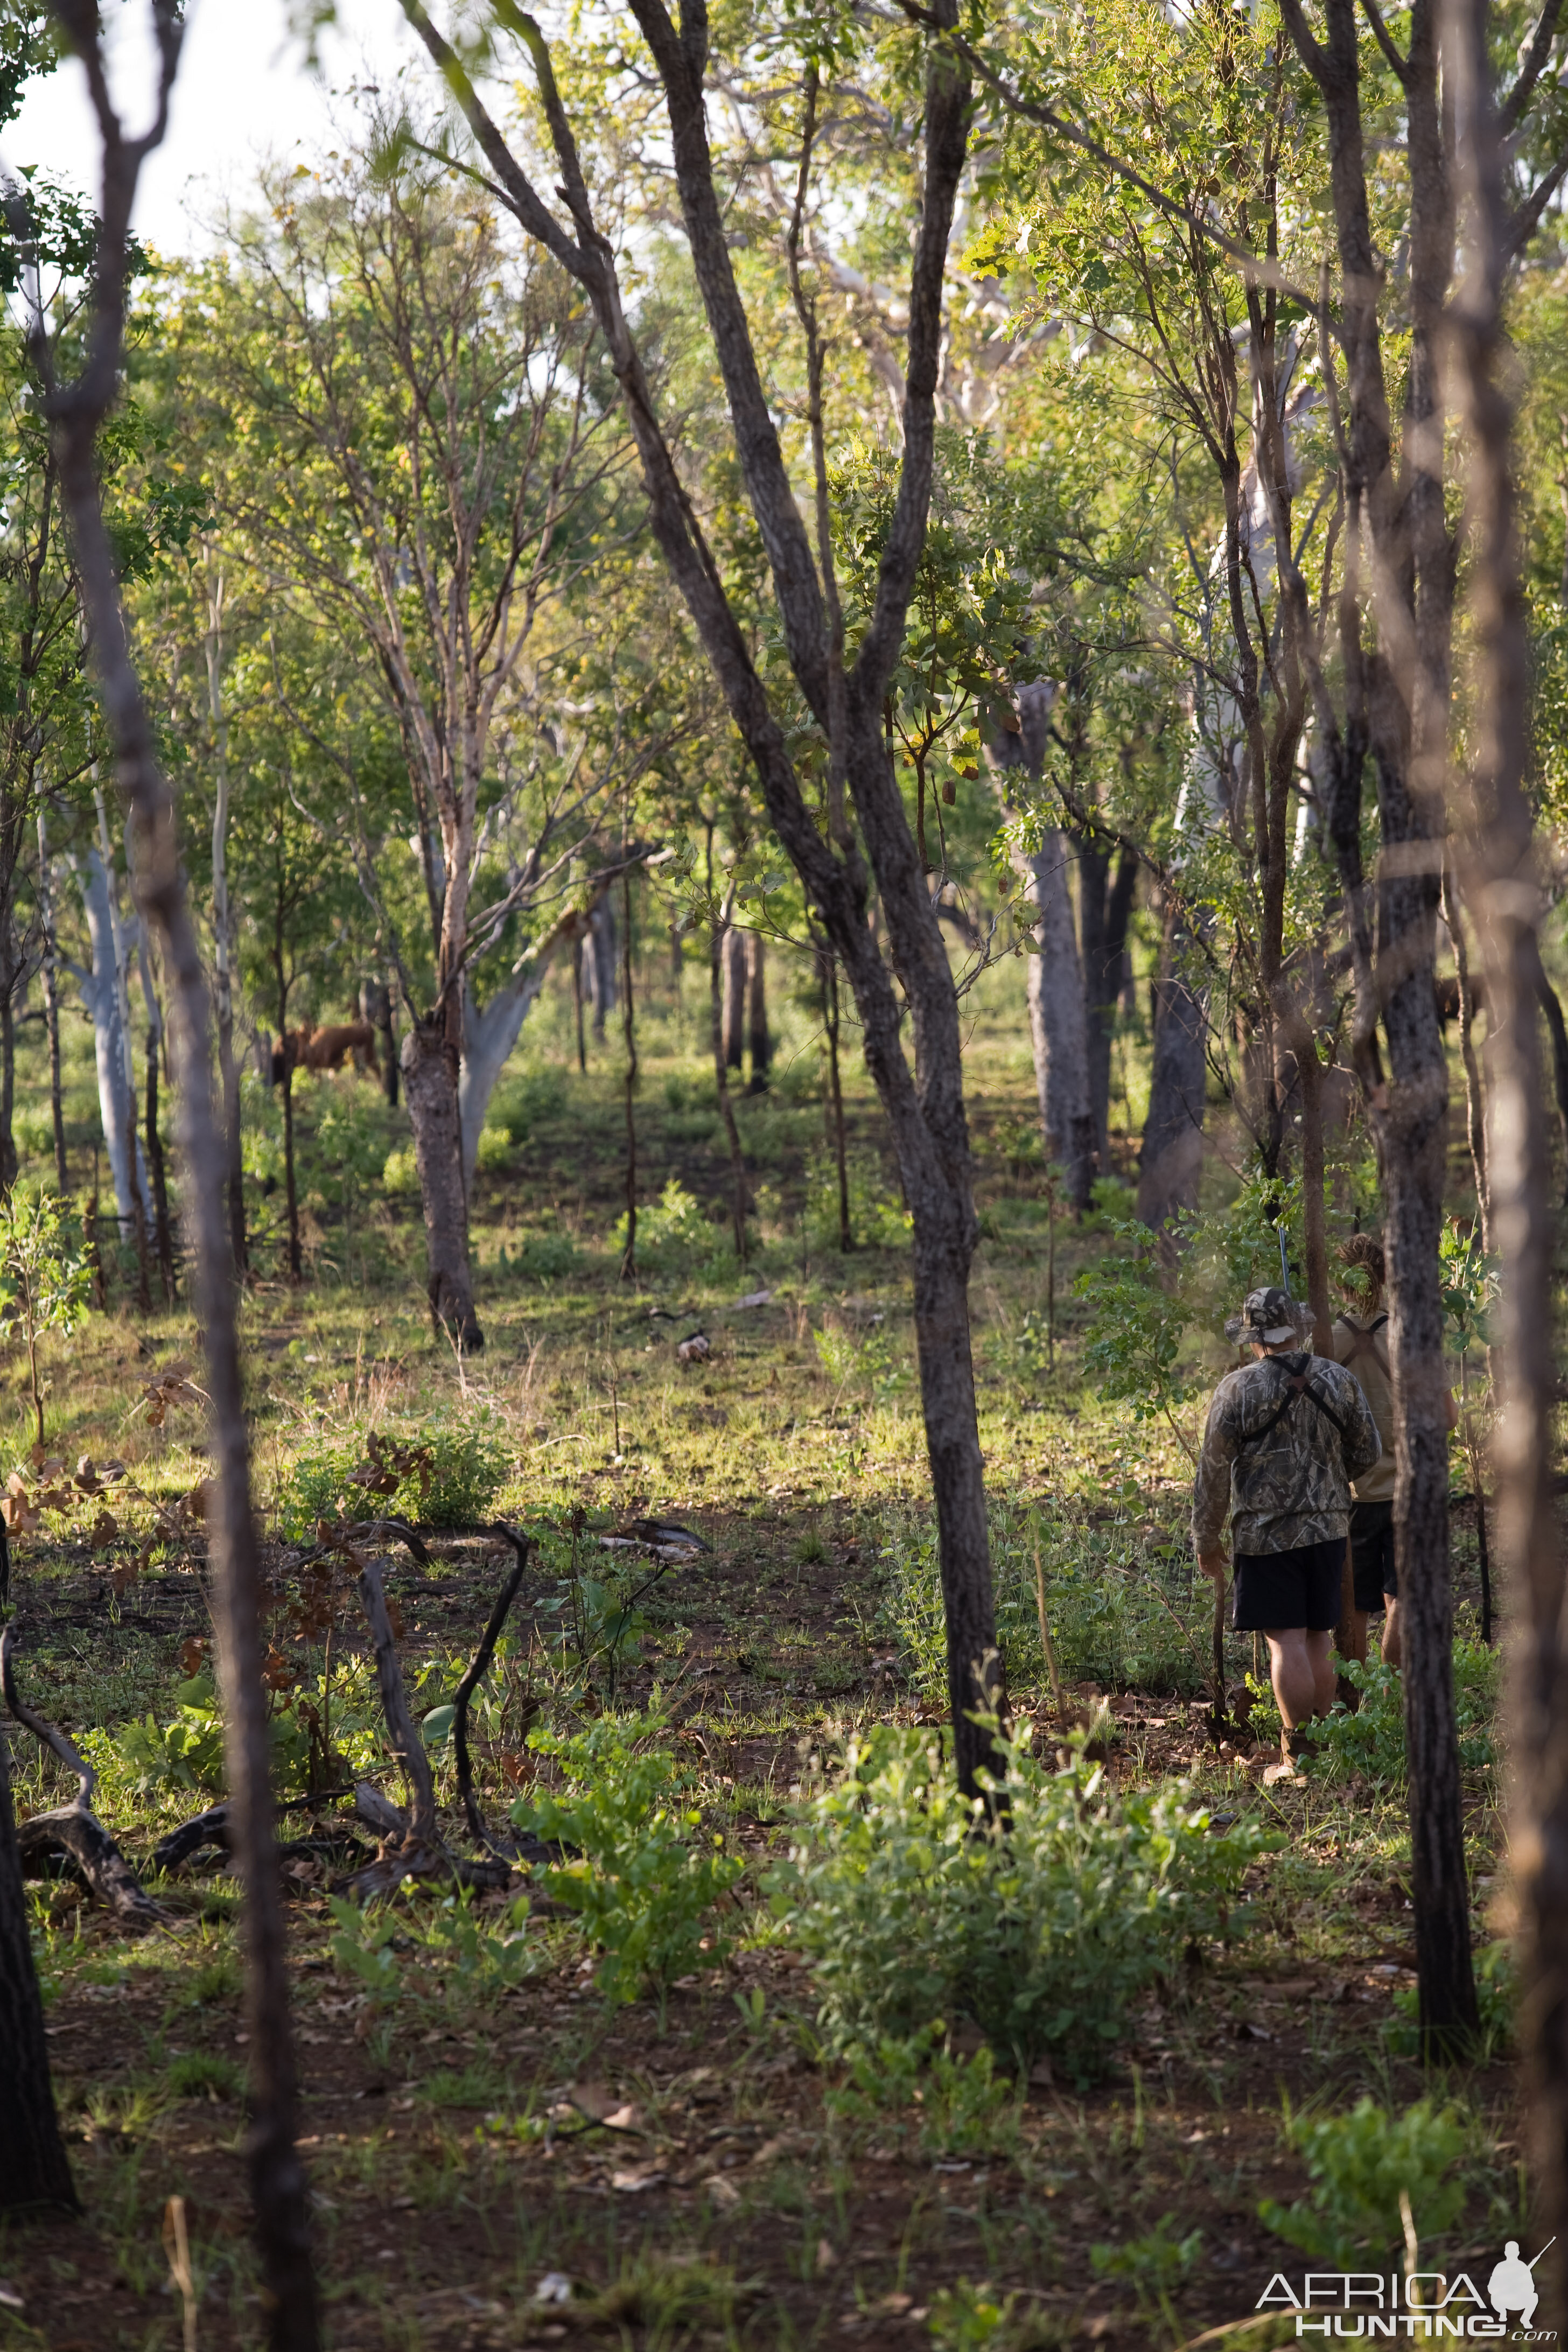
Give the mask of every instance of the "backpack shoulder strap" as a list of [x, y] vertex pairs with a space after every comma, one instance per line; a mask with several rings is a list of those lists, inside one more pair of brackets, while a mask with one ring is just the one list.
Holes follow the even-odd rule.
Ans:
[[1384, 1379], [1391, 1381], [1392, 1375], [1385, 1349], [1378, 1345], [1377, 1336], [1390, 1321], [1387, 1312], [1378, 1315], [1369, 1326], [1363, 1328], [1351, 1322], [1348, 1318], [1342, 1316], [1339, 1319], [1352, 1335], [1352, 1343], [1348, 1355], [1343, 1360], [1347, 1370], [1364, 1355], [1370, 1354]]

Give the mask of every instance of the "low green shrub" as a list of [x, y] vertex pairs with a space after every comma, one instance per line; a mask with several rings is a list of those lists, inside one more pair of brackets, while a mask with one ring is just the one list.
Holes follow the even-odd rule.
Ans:
[[376, 1999], [391, 1999], [405, 1990], [404, 1966], [406, 1961], [429, 1973], [434, 1989], [456, 1984], [471, 1992], [500, 1991], [524, 1981], [545, 1964], [541, 1940], [524, 1934], [530, 1908], [526, 1896], [519, 1896], [492, 1917], [479, 1915], [465, 1891], [447, 1895], [434, 1905], [380, 1905], [365, 1910], [340, 1896], [328, 1896], [336, 1928], [330, 1944], [338, 1972], [359, 1980]]
[[815, 1961], [821, 2027], [837, 2051], [918, 2035], [935, 2020], [968, 2016], [998, 2051], [1026, 2063], [1047, 2050], [1075, 2082], [1101, 2073], [1138, 1994], [1173, 1969], [1190, 1940], [1227, 1932], [1244, 1874], [1266, 1843], [1258, 1828], [1244, 1822], [1219, 1837], [1180, 1784], [1122, 1796], [1095, 1769], [1075, 1759], [1064, 1771], [1045, 1771], [1019, 1748], [1005, 1748], [1011, 1811], [1005, 1830], [960, 1795], [927, 1733], [883, 1726], [849, 1748], [842, 1776], [802, 1809], [799, 1841], [769, 1885], [775, 1913], [789, 1918], [798, 1946]]
[[723, 1853], [721, 1838], [702, 1838], [700, 1813], [688, 1805], [686, 1780], [670, 1750], [655, 1743], [665, 1726], [657, 1715], [624, 1717], [606, 1716], [569, 1737], [540, 1729], [530, 1734], [529, 1746], [555, 1763], [566, 1784], [560, 1793], [536, 1791], [511, 1811], [514, 1823], [571, 1850], [574, 1858], [542, 1874], [547, 1893], [576, 1913], [590, 1942], [605, 1954], [595, 1980], [610, 2002], [631, 2002], [648, 1980], [660, 1990], [704, 1959], [716, 1958], [721, 1939], [711, 1921], [712, 1906], [742, 1874], [742, 1864]]
[[579, 1253], [570, 1236], [558, 1231], [525, 1231], [513, 1244], [502, 1244], [498, 1258], [502, 1270], [518, 1273], [527, 1279], [536, 1281], [558, 1279], [574, 1272], [580, 1264]]
[[993, 2052], [984, 2047], [972, 2056], [958, 2055], [946, 2046], [944, 2027], [940, 2021], [908, 2040], [883, 2036], [865, 2045], [853, 2045], [845, 2053], [845, 2074], [825, 2094], [825, 2107], [831, 2121], [858, 2144], [891, 2131], [901, 2147], [912, 2140], [922, 2156], [933, 2158], [1008, 2155], [1016, 2147], [1019, 2137], [1019, 2087], [998, 2072]]
[[[677, 1177], [669, 1178], [658, 1201], [638, 1210], [637, 1228], [637, 1259], [663, 1271], [684, 1272], [712, 1255], [721, 1242], [700, 1202], [683, 1188]], [[624, 1213], [614, 1228], [613, 1245], [616, 1252], [625, 1252], [628, 1222]]]
[[[1397, 1786], [1406, 1778], [1401, 1675], [1377, 1660], [1363, 1664], [1349, 1661], [1342, 1670], [1361, 1693], [1361, 1707], [1353, 1714], [1338, 1706], [1318, 1728], [1319, 1753], [1310, 1769], [1332, 1780], [1358, 1773], [1386, 1786]], [[1500, 1673], [1499, 1654], [1477, 1642], [1460, 1636], [1452, 1650], [1456, 1721], [1461, 1768], [1469, 1770], [1488, 1769], [1497, 1761], [1496, 1718]]]
[[[1090, 1679], [1102, 1686], [1191, 1696], [1204, 1693], [1212, 1615], [1212, 1590], [1194, 1573], [1186, 1533], [1152, 1530], [1133, 1518], [1096, 1525], [1076, 1518], [1042, 1518], [1011, 1512], [1000, 1502], [992, 1510], [991, 1538], [997, 1635], [1015, 1681], [1024, 1686], [1043, 1682], [1047, 1669], [1040, 1643], [1035, 1559], [1037, 1548], [1049, 1624], [1060, 1675], [1068, 1685]], [[877, 1631], [897, 1649], [901, 1672], [916, 1690], [936, 1698], [946, 1690], [946, 1633], [934, 1522], [912, 1515], [889, 1520], [881, 1556], [885, 1572]]]
[[1364, 2095], [1347, 2115], [1295, 2117], [1287, 2125], [1287, 2140], [1304, 2159], [1310, 2185], [1307, 2196], [1286, 2207], [1270, 2199], [1259, 2202], [1259, 2216], [1273, 2233], [1324, 2266], [1345, 2270], [1367, 2263], [1385, 2264], [1405, 2242], [1401, 2192], [1407, 2196], [1415, 2231], [1424, 2250], [1456, 2221], [1466, 2201], [1466, 2185], [1457, 2169], [1470, 2136], [1458, 2111], [1423, 2099], [1401, 2114], [1388, 2111]]
[[[1474, 1955], [1474, 1969], [1479, 2017], [1479, 2046], [1475, 2053], [1476, 2063], [1489, 2063], [1510, 2052], [1515, 2046], [1520, 1988], [1513, 1946], [1507, 1939], [1491, 1942]], [[1384, 2030], [1384, 2038], [1393, 2055], [1413, 2059], [1420, 2055], [1419, 1994], [1416, 1986], [1397, 1990], [1393, 1996], [1394, 2015]]]
[[504, 1128], [487, 1125], [479, 1134], [476, 1153], [477, 1167], [482, 1172], [502, 1172], [510, 1165], [513, 1150], [512, 1138]]
[[[846, 1156], [851, 1229], [856, 1246], [895, 1248], [907, 1244], [912, 1223], [896, 1187], [889, 1184], [880, 1160], [874, 1151], [852, 1150]], [[808, 1159], [805, 1174], [807, 1228], [814, 1247], [836, 1247], [839, 1234], [839, 1196], [837, 1160], [834, 1154], [819, 1147]]]
[[185, 2053], [169, 2059], [163, 2075], [169, 2090], [176, 2096], [187, 2099], [210, 2095], [220, 2100], [237, 2099], [244, 2093], [244, 2070], [232, 2059], [224, 2054], [206, 2053]]
[[279, 1531], [288, 1540], [308, 1539], [320, 1519], [397, 1516], [428, 1527], [460, 1528], [483, 1519], [511, 1468], [511, 1454], [501, 1432], [480, 1421], [463, 1426], [438, 1426], [395, 1433], [371, 1432], [363, 1441], [351, 1439], [308, 1443], [295, 1457], [277, 1498]]

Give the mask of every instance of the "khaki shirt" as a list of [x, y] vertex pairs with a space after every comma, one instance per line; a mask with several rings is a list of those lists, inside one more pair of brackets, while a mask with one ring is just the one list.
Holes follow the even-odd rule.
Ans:
[[[1355, 1375], [1326, 1359], [1298, 1352], [1253, 1361], [1224, 1376], [1212, 1401], [1194, 1485], [1192, 1534], [1199, 1553], [1217, 1551], [1229, 1513], [1233, 1549], [1239, 1554], [1269, 1554], [1347, 1537], [1352, 1480], [1363, 1476], [1379, 1458], [1382, 1441]], [[1293, 1393], [1290, 1381], [1305, 1375], [1306, 1390]]]
[[1334, 1319], [1332, 1337], [1336, 1360], [1351, 1369], [1362, 1388], [1378, 1431], [1383, 1449], [1379, 1461], [1354, 1481], [1354, 1499], [1359, 1503], [1392, 1502], [1395, 1490], [1394, 1423], [1389, 1358], [1389, 1326], [1386, 1312], [1369, 1318], [1343, 1312]]

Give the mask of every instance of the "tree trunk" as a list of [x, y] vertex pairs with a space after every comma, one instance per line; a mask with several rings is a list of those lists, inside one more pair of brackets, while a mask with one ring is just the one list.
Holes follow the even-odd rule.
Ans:
[[1067, 1200], [1080, 1216], [1089, 1206], [1096, 1171], [1089, 1076], [1089, 1048], [1083, 982], [1067, 878], [1068, 846], [1066, 834], [1053, 828], [1045, 833], [1037, 853], [1020, 861], [1026, 901], [1038, 910], [1037, 950], [1028, 956], [1027, 999], [1038, 1101], [1047, 1160], [1062, 1165]]
[[1166, 908], [1160, 978], [1154, 989], [1152, 1059], [1149, 1104], [1142, 1136], [1137, 1208], [1138, 1219], [1158, 1233], [1165, 1229], [1179, 1214], [1197, 1209], [1201, 1180], [1206, 1073], [1205, 1010], [1184, 969], [1191, 948], [1190, 935], [1173, 901]]
[[42, 2002], [33, 1960], [28, 1927], [29, 1907], [24, 1885], [10, 1783], [8, 1742], [0, 1727], [0, 2214], [47, 2204], [79, 2210], [53, 2098]]
[[14, 1138], [15, 1057], [14, 980], [8, 951], [0, 976], [0, 1191], [9, 1190], [17, 1178], [19, 1160]]
[[[1006, 1697], [997, 1649], [965, 1285], [977, 1237], [956, 989], [883, 732], [883, 713], [923, 547], [934, 457], [935, 394], [943, 332], [943, 277], [957, 191], [965, 167], [971, 91], [967, 75], [942, 47], [931, 46], [926, 66], [921, 195], [911, 269], [900, 494], [881, 553], [875, 608], [848, 668], [832, 570], [825, 466], [817, 445], [822, 581], [790, 478], [731, 258], [724, 204], [714, 173], [704, 114], [704, 35], [694, 20], [679, 33], [662, 7], [637, 11], [660, 83], [683, 221], [734, 425], [734, 446], [769, 562], [787, 657], [826, 751], [828, 832], [819, 827], [750, 644], [696, 525], [626, 312], [610, 243], [595, 228], [580, 156], [542, 36], [530, 38], [546, 121], [579, 245], [541, 199], [418, 0], [405, 0], [405, 12], [455, 92], [517, 216], [588, 292], [639, 454], [652, 532], [689, 610], [759, 780], [770, 821], [848, 976], [859, 1012], [868, 1068], [888, 1115], [914, 1228], [916, 1321], [946, 1616], [955, 1759], [961, 1789], [978, 1795], [981, 1772], [1005, 1769], [986, 1717], [1005, 1717]], [[872, 877], [878, 889], [900, 997], [868, 919]], [[935, 0], [939, 26], [956, 22], [955, 0]], [[907, 1012], [913, 1066], [900, 1039]]]
[[1088, 1054], [1089, 1105], [1097, 1170], [1110, 1172], [1109, 1117], [1111, 1059], [1117, 1006], [1125, 982], [1127, 934], [1139, 868], [1132, 852], [1121, 848], [1111, 879], [1110, 847], [1096, 837], [1078, 836], [1078, 868]]
[[[711, 925], [710, 938], [710, 1039], [718, 1098], [729, 1149], [731, 1186], [731, 1227], [736, 1257], [743, 1263], [746, 1254], [746, 1221], [748, 1196], [743, 1153], [729, 1084], [729, 1070], [724, 1048], [723, 994], [722, 975], [728, 941], [732, 936], [728, 924], [733, 899], [732, 887], [725, 899], [722, 912]], [[709, 835], [709, 890], [711, 895], [711, 829]]]
[[360, 1017], [375, 1031], [381, 1045], [378, 1055], [380, 1080], [387, 1104], [395, 1108], [398, 1100], [399, 1076], [393, 993], [383, 979], [378, 976], [362, 982], [359, 995]]
[[1485, 1111], [1480, 1072], [1474, 1045], [1474, 994], [1464, 933], [1464, 918], [1449, 862], [1445, 860], [1443, 909], [1453, 946], [1457, 976], [1461, 1055], [1466, 1082], [1467, 1134], [1483, 1251], [1490, 1253], [1490, 1221], [1486, 1171]]
[[159, 1032], [150, 1028], [147, 1034], [145, 1081], [145, 1118], [147, 1153], [152, 1174], [157, 1253], [165, 1303], [172, 1306], [176, 1298], [175, 1271], [163, 1150], [160, 1129], [159, 1087]]
[[[593, 916], [574, 911], [565, 916], [538, 949], [518, 967], [480, 1012], [466, 985], [464, 993], [463, 1046], [458, 1085], [465, 1187], [471, 1185], [477, 1163], [479, 1139], [495, 1088], [530, 1012], [542, 991], [559, 949], [570, 944], [575, 974], [580, 973], [580, 951]], [[579, 990], [576, 1000], [580, 1047], [582, 1003]]]
[[220, 578], [209, 599], [209, 627], [206, 643], [210, 710], [215, 734], [216, 784], [211, 839], [213, 892], [214, 965], [217, 1051], [226, 1146], [226, 1195], [231, 1254], [236, 1281], [242, 1281], [248, 1267], [244, 1201], [240, 1089], [233, 1040], [232, 940], [226, 866], [229, 796], [226, 720], [222, 694], [222, 616], [225, 585]]
[[163, 1149], [159, 1122], [159, 1058], [164, 1048], [164, 1024], [154, 989], [145, 939], [138, 937], [139, 968], [148, 1020], [145, 1055], [145, 1128], [146, 1153], [152, 1181], [154, 1234], [165, 1304], [174, 1305], [176, 1294], [174, 1261]]
[[755, 1095], [767, 1091], [771, 1056], [771, 1044], [766, 1006], [765, 945], [762, 933], [753, 931], [747, 938], [747, 981], [748, 1045], [751, 1067], [747, 1092]]
[[721, 1034], [723, 1058], [727, 1069], [740, 1071], [743, 1066], [743, 1055], [746, 1002], [746, 937], [727, 919], [722, 936], [721, 983], [722, 987]]
[[38, 869], [37, 890], [42, 937], [41, 971], [50, 1066], [50, 1103], [57, 1191], [63, 1200], [68, 1192], [68, 1178], [63, 1113], [58, 995], [59, 956], [55, 927], [52, 865], [47, 841], [46, 812], [41, 803], [37, 811]]
[[133, 1182], [134, 1162], [142, 1151], [124, 1085], [124, 1056], [114, 964], [113, 928], [107, 875], [100, 850], [90, 846], [82, 860], [71, 859], [80, 893], [92, 959], [91, 971], [76, 968], [83, 1004], [93, 1024], [100, 1119], [122, 1239], [133, 1239], [141, 1186]]
[[626, 1053], [625, 1088], [626, 1240], [620, 1269], [620, 1279], [632, 1282], [637, 1276], [636, 1253], [637, 1169], [635, 1097], [638, 1078], [638, 1064], [635, 1029], [632, 971], [632, 935], [630, 875], [623, 877], [623, 1026]]
[[[268, 1696], [262, 1682], [261, 1566], [249, 1496], [247, 1437], [230, 1256], [223, 1213], [224, 1154], [214, 1116], [206, 987], [179, 863], [176, 809], [155, 759], [153, 731], [131, 655], [113, 555], [100, 506], [97, 436], [121, 385], [126, 243], [140, 164], [158, 133], [126, 145], [107, 96], [100, 111], [104, 152], [102, 215], [82, 378], [59, 386], [43, 315], [32, 319], [31, 351], [43, 376], [102, 707], [117, 754], [118, 781], [136, 826], [139, 908], [158, 932], [176, 1015], [188, 1220], [195, 1237], [217, 1496], [209, 1513], [233, 1856], [245, 1894], [249, 2084], [249, 2168], [269, 2340], [274, 2352], [314, 2352], [320, 2336], [308, 2231], [307, 2183], [294, 2145], [295, 2084], [279, 1864], [268, 1773]], [[161, 131], [178, 54], [178, 26], [161, 47], [156, 125]], [[109, 84], [95, 16], [82, 34], [105, 91]]]
[[468, 1251], [468, 1206], [463, 1171], [457, 1056], [448, 1040], [444, 1020], [414, 1017], [402, 1048], [402, 1069], [405, 1099], [413, 1129], [426, 1234], [428, 1273], [427, 1292], [433, 1321], [467, 1354], [482, 1350], [484, 1339], [474, 1305]]
[[616, 962], [617, 948], [614, 908], [608, 892], [597, 900], [590, 911], [588, 938], [585, 944], [590, 1001], [593, 1008], [593, 1028], [596, 1041], [604, 1043], [607, 1018], [616, 1003]]
[[1554, 1092], [1565, 1151], [1568, 1155], [1568, 1032], [1560, 1001], [1541, 961], [1538, 939], [1535, 943], [1534, 966], [1534, 989], [1545, 1019], [1551, 1044]]
[[285, 1028], [280, 1030], [281, 1078], [280, 1083], [284, 1148], [288, 1274], [290, 1284], [297, 1286], [302, 1281], [303, 1272], [298, 1199], [292, 1095], [292, 1087], [295, 1066], [294, 1049], [290, 1033]]
[[1515, 230], [1511, 155], [1525, 131], [1505, 141], [1492, 87], [1493, 20], [1480, 0], [1454, 0], [1443, 23], [1445, 100], [1467, 129], [1458, 157], [1474, 252], [1454, 303], [1451, 354], [1468, 407], [1469, 597], [1477, 687], [1468, 729], [1472, 788], [1461, 874], [1483, 950], [1488, 1011], [1489, 1176], [1492, 1230], [1503, 1267], [1498, 1336], [1500, 1412], [1493, 1440], [1497, 1532], [1522, 1635], [1513, 1645], [1513, 1814], [1510, 1841], [1521, 1922], [1521, 2035], [1540, 2225], [1556, 2242], [1543, 2286], [1550, 2318], [1560, 2326], [1568, 2301], [1568, 1658], [1564, 1644], [1565, 1558], [1552, 1492], [1557, 1420], [1553, 1228], [1538, 1020], [1540, 888], [1531, 813], [1525, 790], [1531, 667], [1518, 531], [1511, 353], [1503, 309]]

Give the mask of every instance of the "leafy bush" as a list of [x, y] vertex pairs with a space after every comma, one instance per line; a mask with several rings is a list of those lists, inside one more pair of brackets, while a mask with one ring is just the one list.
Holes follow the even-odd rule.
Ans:
[[570, 1236], [557, 1232], [529, 1230], [510, 1250], [504, 1243], [500, 1250], [500, 1263], [503, 1270], [517, 1272], [531, 1280], [552, 1280], [574, 1272], [579, 1264], [579, 1254]]
[[504, 1128], [488, 1125], [481, 1129], [477, 1147], [477, 1167], [482, 1172], [500, 1172], [509, 1166], [513, 1150], [512, 1139]]
[[831, 2046], [842, 2050], [920, 2034], [935, 2019], [968, 2015], [998, 2050], [1026, 2062], [1048, 2049], [1076, 2081], [1093, 2077], [1125, 2031], [1129, 2006], [1149, 1984], [1172, 1970], [1189, 1939], [1222, 1933], [1246, 1870], [1266, 1843], [1247, 1823], [1219, 1838], [1180, 1785], [1122, 1796], [1081, 1759], [1047, 1773], [1018, 1747], [1005, 1748], [1011, 1814], [1005, 1832], [959, 1794], [925, 1733], [883, 1726], [849, 1748], [841, 1778], [803, 1809], [801, 1839], [770, 1886], [776, 1913], [790, 1916], [799, 1946], [815, 1959], [820, 2020]]
[[[1338, 1706], [1318, 1728], [1319, 1755], [1310, 1768], [1332, 1779], [1357, 1772], [1388, 1787], [1402, 1783], [1406, 1776], [1401, 1678], [1397, 1671], [1375, 1660], [1364, 1665], [1349, 1661], [1342, 1670], [1362, 1694], [1360, 1709], [1353, 1715]], [[1461, 1768], [1472, 1770], [1485, 1769], [1496, 1763], [1496, 1711], [1500, 1668], [1498, 1654], [1476, 1641], [1459, 1637], [1452, 1647], [1456, 1717]]]
[[424, 1428], [396, 1438], [372, 1431], [362, 1445], [351, 1439], [308, 1445], [296, 1456], [279, 1495], [278, 1510], [280, 1532], [291, 1541], [310, 1536], [319, 1518], [399, 1516], [430, 1527], [461, 1527], [483, 1519], [510, 1469], [510, 1454], [501, 1433], [479, 1422], [464, 1427]]
[[412, 1145], [395, 1149], [387, 1154], [383, 1167], [382, 1184], [385, 1193], [393, 1197], [417, 1197], [420, 1188], [415, 1152]]
[[1400, 2191], [1407, 2195], [1416, 2232], [1424, 2248], [1455, 2221], [1464, 2205], [1467, 2188], [1455, 2170], [1469, 2137], [1458, 2111], [1422, 2100], [1400, 2116], [1363, 2096], [1347, 2116], [1294, 2118], [1288, 2126], [1289, 2143], [1303, 2157], [1310, 2185], [1308, 2196], [1287, 2208], [1269, 2199], [1259, 2203], [1259, 2215], [1269, 2231], [1315, 2261], [1343, 2271], [1368, 2260], [1382, 2262], [1404, 2242]]
[[[895, 1248], [907, 1244], [912, 1223], [896, 1188], [889, 1186], [879, 1157], [873, 1151], [852, 1150], [846, 1156], [852, 1234], [857, 1246]], [[839, 1234], [839, 1202], [837, 1160], [833, 1153], [820, 1148], [808, 1158], [805, 1174], [807, 1226], [812, 1244], [818, 1248], [837, 1247]]]
[[[667, 1271], [683, 1271], [714, 1253], [719, 1239], [700, 1203], [673, 1177], [668, 1180], [658, 1201], [637, 1211], [637, 1246], [638, 1258]], [[614, 1228], [613, 1247], [624, 1253], [628, 1222], [624, 1213]]]
[[545, 1963], [538, 1939], [529, 1940], [524, 1932], [529, 1913], [527, 1896], [517, 1897], [490, 1920], [480, 1917], [467, 1892], [449, 1895], [432, 1906], [426, 1903], [405, 1908], [388, 1903], [365, 1911], [338, 1895], [328, 1897], [336, 1929], [330, 1942], [334, 1963], [341, 1974], [357, 1979], [377, 1999], [392, 1999], [403, 1990], [402, 1958], [405, 1957], [437, 1974], [443, 1986], [455, 1981], [471, 1992], [500, 1991], [525, 1980]]
[[827, 2090], [825, 2103], [829, 2118], [860, 2140], [891, 2129], [901, 2146], [912, 2138], [922, 2155], [933, 2158], [1006, 2154], [1018, 2143], [1018, 2087], [998, 2074], [993, 2052], [984, 2047], [972, 2057], [960, 2056], [945, 2045], [943, 2026], [939, 2021], [923, 2032], [903, 2040], [884, 2036], [864, 2046], [853, 2045], [846, 2053], [846, 2078]]
[[1157, 2305], [1189, 2276], [1202, 2250], [1202, 2230], [1195, 2230], [1178, 2239], [1176, 2216], [1169, 2212], [1162, 2215], [1152, 2230], [1116, 2244], [1098, 2243], [1090, 2247], [1090, 2266], [1097, 2276], [1127, 2281], [1133, 2286], [1143, 2305]]
[[700, 1814], [684, 1805], [684, 1779], [669, 1749], [651, 1744], [664, 1726], [659, 1717], [605, 1717], [570, 1737], [535, 1729], [529, 1746], [555, 1762], [567, 1783], [562, 1794], [537, 1791], [512, 1808], [513, 1823], [573, 1850], [574, 1858], [543, 1874], [547, 1893], [577, 1913], [589, 1940], [605, 1953], [596, 1981], [611, 2002], [630, 2002], [647, 1979], [662, 1989], [701, 1959], [712, 1906], [742, 1874], [742, 1864], [722, 1853], [722, 1840], [700, 1841]]

